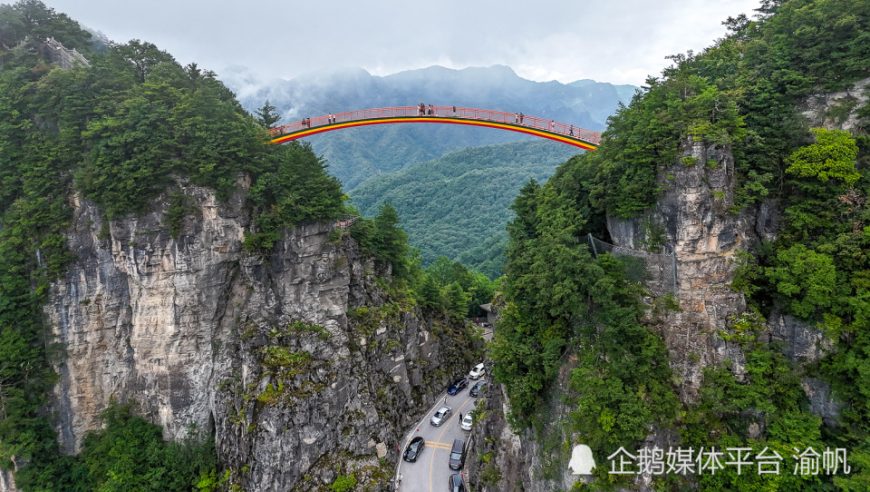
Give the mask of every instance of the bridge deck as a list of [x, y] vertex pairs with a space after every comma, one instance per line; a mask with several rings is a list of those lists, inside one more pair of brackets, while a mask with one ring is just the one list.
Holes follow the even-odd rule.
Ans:
[[420, 106], [405, 106], [401, 107], [380, 108], [351, 111], [301, 120], [271, 129], [274, 143], [282, 143], [299, 138], [337, 129], [376, 124], [397, 123], [443, 123], [464, 124], [489, 127], [521, 132], [547, 138], [591, 150], [596, 148], [600, 142], [600, 134], [582, 128], [548, 119], [524, 115], [520, 119], [520, 114], [473, 108], [439, 106], [425, 107], [422, 114]]

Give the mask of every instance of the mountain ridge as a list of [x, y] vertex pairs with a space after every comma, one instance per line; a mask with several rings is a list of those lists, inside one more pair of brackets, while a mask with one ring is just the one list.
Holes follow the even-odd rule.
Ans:
[[[457, 70], [436, 65], [383, 76], [373, 75], [361, 68], [349, 68], [305, 74], [289, 80], [259, 81], [241, 67], [222, 76], [225, 83], [234, 91], [245, 108], [253, 112], [268, 99], [286, 123], [302, 118], [357, 109], [424, 104], [472, 107], [522, 113], [552, 119], [596, 131], [603, 131], [607, 117], [614, 113], [621, 103], [627, 103], [636, 88], [586, 80], [581, 86], [552, 81], [538, 82], [522, 78], [508, 66], [473, 67]], [[351, 190], [369, 177], [402, 169], [469, 147], [528, 140], [534, 137], [499, 130], [442, 125], [397, 124], [348, 129], [308, 137], [315, 151], [329, 162], [331, 172], [341, 180], [346, 190]]]

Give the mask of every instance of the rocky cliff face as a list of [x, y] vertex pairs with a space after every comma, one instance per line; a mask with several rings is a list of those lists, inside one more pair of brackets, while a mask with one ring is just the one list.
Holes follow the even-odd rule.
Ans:
[[[725, 359], [733, 360], [739, 374], [743, 356], [738, 345], [726, 343], [714, 334], [727, 328], [731, 317], [747, 309], [743, 296], [727, 287], [733, 278], [734, 265], [729, 261], [736, 251], [756, 244], [759, 238], [775, 234], [776, 220], [771, 204], [762, 205], [763, 213], [756, 209], [745, 210], [738, 214], [728, 213], [733, 202], [734, 176], [733, 159], [728, 149], [686, 142], [683, 153], [674, 164], [660, 173], [659, 185], [664, 190], [655, 208], [637, 218], [625, 221], [610, 218], [607, 225], [615, 245], [638, 250], [654, 248], [676, 253], [676, 291], [683, 312], [670, 311], [650, 320], [667, 344], [681, 399], [685, 403], [694, 402], [702, 379], [702, 369]], [[536, 472], [523, 471], [521, 466], [515, 466], [517, 473], [504, 482], [512, 484], [519, 479], [524, 491], [541, 492], [557, 489], [569, 489], [576, 479], [566, 470], [571, 453], [562, 449], [561, 442], [576, 442], [568, 430], [555, 432], [553, 426], [549, 426], [531, 443], [521, 442], [520, 446], [503, 446], [494, 450], [499, 465], [517, 461], [525, 464], [553, 460], [548, 466], [536, 466], [538, 479], [533, 479]], [[572, 368], [566, 360], [554, 392], [568, 391], [567, 380]], [[555, 397], [546, 411], [552, 416], [567, 416], [569, 410]], [[495, 422], [487, 424], [504, 433], [503, 415], [494, 403]], [[549, 440], [558, 444], [543, 452], [548, 458], [541, 458], [542, 444]], [[653, 435], [659, 446], [666, 445], [670, 435]], [[513, 485], [491, 490], [514, 490]], [[564, 421], [551, 422], [559, 428]], [[497, 400], [501, 396], [494, 390]]]
[[335, 224], [312, 224], [288, 232], [267, 257], [245, 253], [241, 244], [251, 219], [244, 206], [244, 181], [240, 192], [225, 203], [217, 202], [212, 191], [192, 186], [181, 186], [192, 207], [177, 238], [171, 237], [164, 223], [166, 197], [157, 200], [153, 212], [108, 223], [93, 203], [73, 197], [74, 220], [68, 235], [69, 247], [77, 257], [65, 279], [52, 285], [50, 302], [44, 309], [65, 352], [57, 368], [61, 378], [55, 389], [56, 426], [65, 451], [77, 452], [86, 432], [99, 426], [98, 416], [111, 400], [138, 402], [138, 414], [162, 426], [167, 439], [184, 438], [193, 427], [215, 432], [219, 463], [232, 472], [232, 481], [251, 491], [321, 490], [338, 476], [354, 473], [359, 483], [382, 483], [390, 474], [399, 436], [433, 400], [433, 388], [440, 389], [454, 372], [464, 370], [475, 357], [467, 351], [473, 336], [463, 328], [424, 318], [411, 302], [375, 275], [376, 269], [347, 235], [334, 234]]
[[[688, 404], [696, 402], [704, 368], [730, 361], [732, 372], [739, 378], [745, 377], [745, 358], [739, 345], [722, 339], [716, 334], [729, 329], [735, 317], [747, 310], [743, 295], [729, 289], [735, 266], [732, 260], [738, 250], [752, 248], [761, 240], [773, 240], [776, 236], [778, 215], [776, 202], [771, 201], [733, 213], [734, 163], [729, 149], [696, 142], [684, 142], [684, 151], [673, 164], [659, 173], [659, 186], [664, 190], [655, 208], [632, 220], [608, 219], [608, 228], [614, 244], [638, 250], [659, 247], [676, 255], [676, 289], [681, 309], [652, 315], [648, 321], [663, 338], [667, 346], [680, 400]], [[564, 362], [547, 407], [540, 410], [546, 425], [526, 438], [513, 437], [504, 417], [507, 409], [501, 388], [492, 388], [487, 401], [487, 417], [474, 433], [480, 454], [492, 453], [493, 466], [502, 471], [501, 480], [494, 484], [480, 477], [487, 467], [480, 465], [472, 475], [476, 490], [541, 492], [570, 489], [577, 479], [567, 468], [571, 451], [563, 444], [579, 442], [571, 433], [565, 417], [569, 411], [558, 398], [560, 393], [569, 391], [567, 381], [572, 368], [570, 354]], [[811, 362], [822, 356], [821, 332], [788, 316], [776, 315], [771, 317], [763, 337], [783, 340], [793, 351], [788, 355], [796, 361]], [[836, 416], [837, 405], [830, 397], [830, 388], [819, 379], [805, 378], [804, 386], [815, 410], [830, 422]], [[677, 436], [656, 430], [648, 438], [648, 446], [678, 446]], [[496, 443], [492, 437], [509, 436]], [[641, 477], [641, 488], [649, 481]]]

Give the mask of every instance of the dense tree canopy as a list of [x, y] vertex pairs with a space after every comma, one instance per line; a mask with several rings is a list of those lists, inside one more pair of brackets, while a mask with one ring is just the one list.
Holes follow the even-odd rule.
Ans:
[[[660, 478], [659, 488], [672, 490], [700, 485], [703, 490], [865, 490], [870, 476], [870, 324], [870, 242], [870, 211], [867, 207], [870, 110], [858, 107], [858, 98], [847, 98], [817, 117], [837, 126], [855, 114], [860, 119], [851, 132], [811, 128], [800, 106], [812, 93], [846, 89], [860, 79], [870, 77], [870, 3], [860, 0], [764, 0], [755, 20], [742, 15], [725, 21], [730, 34], [702, 52], [673, 56], [674, 64], [659, 77], [650, 77], [642, 92], [610, 119], [600, 150], [569, 160], [543, 187], [531, 181], [514, 201], [515, 218], [508, 228], [506, 304], [492, 351], [495, 379], [507, 386], [515, 423], [534, 425], [565, 353], [578, 353], [578, 366], [571, 375], [576, 420], [570, 430], [603, 455], [620, 446], [645, 438], [652, 424], [679, 434], [684, 446], [771, 448], [790, 461], [796, 447], [848, 447], [853, 452], [853, 476], [792, 476], [773, 479], [726, 470], [713, 476]], [[776, 240], [740, 257], [733, 288], [746, 292], [751, 308], [728, 322], [729, 331], [715, 335], [742, 347], [746, 358], [746, 379], [738, 380], [729, 362], [705, 369], [698, 403], [678, 405], [662, 339], [646, 325], [655, 318], [637, 304], [635, 286], [621, 275], [621, 263], [605, 255], [593, 260], [580, 238], [588, 232], [604, 238], [603, 216], [633, 217], [655, 204], [662, 170], [673, 165], [704, 165], [677, 156], [693, 141], [715, 146], [734, 155], [737, 186], [733, 213], [762, 200], [776, 198], [783, 217]], [[818, 364], [802, 366], [788, 359], [776, 343], [767, 343], [765, 317], [775, 312], [789, 314], [822, 328], [834, 347]], [[840, 426], [826, 427], [811, 410], [801, 380], [809, 375], [830, 381], [842, 406]], [[602, 474], [596, 488], [615, 486], [613, 477]], [[752, 436], [747, 428], [754, 421], [763, 432]], [[664, 309], [677, 308], [666, 298]]]
[[[110, 220], [149, 209], [154, 199], [181, 180], [214, 189], [221, 200], [231, 195], [241, 174], [247, 174], [251, 183], [250, 203], [254, 208], [254, 229], [246, 243], [252, 250], [267, 251], [283, 229], [299, 222], [331, 218], [343, 211], [343, 196], [338, 181], [326, 174], [324, 165], [305, 144], [265, 145], [269, 133], [248, 114], [212, 72], [204, 71], [192, 64], [182, 68], [170, 55], [152, 44], [136, 40], [111, 47], [104, 54], [91, 51], [91, 37], [78, 24], [36, 0], [24, 0], [12, 5], [0, 5], [0, 467], [13, 468], [12, 459], [25, 466], [17, 475], [17, 484], [25, 490], [59, 490], [57, 484], [70, 484], [65, 490], [117, 490], [103, 472], [127, 483], [148, 481], [153, 490], [189, 490], [201, 471], [191, 463], [170, 463], [157, 430], [115, 412], [108, 416], [106, 433], [86, 441], [85, 458], [90, 479], [67, 459], [61, 459], [48, 416], [39, 410], [56, 378], [48, 362], [50, 346], [41, 313], [50, 281], [63, 273], [70, 258], [63, 235], [71, 217], [68, 198], [73, 192], [94, 201]], [[89, 57], [90, 66], [63, 71], [43, 56], [42, 44], [49, 36]], [[107, 456], [120, 460], [104, 459], [97, 441], [113, 441]], [[177, 217], [165, 224], [172, 235], [178, 235]], [[107, 469], [93, 469], [91, 454]], [[178, 475], [158, 480], [154, 474], [163, 474]], [[172, 205], [183, 212], [183, 202]]]
[[564, 144], [539, 139], [530, 141], [471, 148], [448, 154], [436, 160], [415, 165], [397, 172], [373, 176], [349, 192], [355, 204], [365, 216], [373, 216], [383, 202], [390, 202], [402, 217], [402, 227], [408, 232], [410, 245], [418, 249], [424, 266], [431, 265], [440, 255], [459, 262], [494, 279], [502, 275], [503, 252], [507, 242], [506, 224], [512, 216], [509, 206], [520, 187], [530, 179], [544, 180], [551, 176], [558, 165], [576, 154], [578, 149]]

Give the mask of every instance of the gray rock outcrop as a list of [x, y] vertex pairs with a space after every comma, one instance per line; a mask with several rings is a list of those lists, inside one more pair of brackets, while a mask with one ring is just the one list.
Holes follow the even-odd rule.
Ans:
[[163, 428], [166, 439], [182, 439], [193, 427], [215, 433], [219, 464], [231, 472], [232, 482], [256, 491], [314, 490], [329, 485], [337, 476], [354, 474], [360, 484], [383, 483], [390, 473], [400, 435], [433, 401], [433, 394], [478, 357], [467, 349], [474, 344], [470, 330], [426, 317], [410, 301], [374, 275], [389, 276], [363, 255], [350, 237], [334, 233], [335, 224], [310, 224], [288, 231], [268, 256], [249, 254], [242, 245], [251, 218], [244, 205], [244, 181], [238, 194], [219, 204], [212, 191], [194, 186], [180, 187], [193, 205], [177, 238], [172, 238], [163, 222], [167, 197], [156, 200], [153, 212], [106, 223], [101, 211], [88, 201], [73, 196], [74, 217], [67, 239], [75, 258], [65, 278], [53, 284], [46, 314], [66, 352], [57, 367], [61, 379], [55, 388], [53, 409], [63, 450], [76, 453], [85, 434], [101, 425], [98, 416], [111, 400], [136, 402], [137, 413]]

